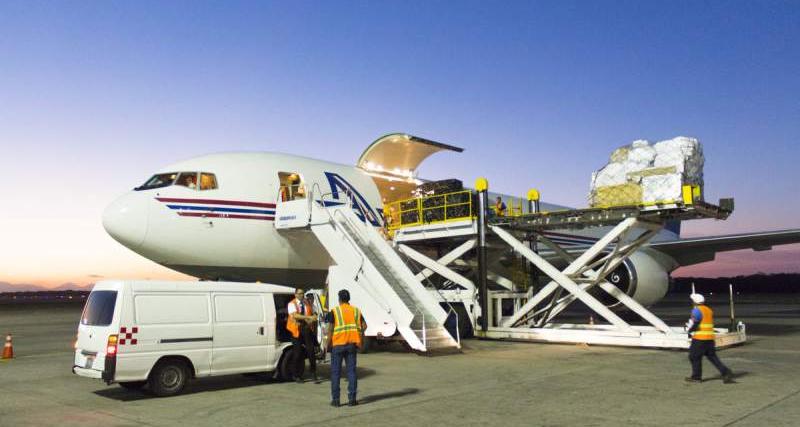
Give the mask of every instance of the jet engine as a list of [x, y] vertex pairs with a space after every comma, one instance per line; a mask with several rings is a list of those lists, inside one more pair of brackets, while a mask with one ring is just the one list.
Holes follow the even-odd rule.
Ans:
[[[668, 270], [669, 260], [664, 259], [659, 260], [661, 254], [654, 253], [645, 249], [635, 252], [606, 277], [607, 280], [643, 306], [649, 306], [661, 300], [666, 294], [669, 288], [669, 275]], [[596, 287], [591, 293], [610, 308], [625, 310], [625, 306], [602, 289]]]

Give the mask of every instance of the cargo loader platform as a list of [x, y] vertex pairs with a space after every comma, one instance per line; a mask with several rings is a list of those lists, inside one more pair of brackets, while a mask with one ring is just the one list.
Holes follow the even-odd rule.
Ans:
[[[722, 199], [718, 206], [689, 198], [682, 203], [646, 206], [627, 206], [581, 209], [526, 214], [514, 217], [497, 217], [486, 220], [487, 228], [552, 280], [534, 294], [511, 316], [497, 326], [478, 331], [476, 335], [487, 338], [531, 341], [664, 348], [688, 348], [690, 340], [683, 328], [670, 327], [646, 308], [608, 281], [606, 277], [632, 254], [645, 245], [662, 229], [667, 221], [711, 218], [724, 220], [733, 212], [733, 199]], [[611, 227], [603, 236], [582, 253], [575, 254], [546, 236], [544, 230], [561, 229], [580, 229], [589, 227]], [[556, 323], [556, 317], [575, 301], [580, 301], [609, 324], [586, 324]], [[631, 325], [590, 292], [594, 288], [599, 288], [617, 303], [646, 321], [646, 326]], [[732, 331], [718, 327], [716, 337], [718, 348], [746, 342], [745, 326], [741, 323]], [[540, 242], [555, 253], [567, 266], [561, 270], [534, 250]]]

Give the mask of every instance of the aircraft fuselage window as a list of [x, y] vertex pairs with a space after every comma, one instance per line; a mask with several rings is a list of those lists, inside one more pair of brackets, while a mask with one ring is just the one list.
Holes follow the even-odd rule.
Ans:
[[217, 189], [217, 182], [215, 174], [209, 173], [201, 173], [200, 178], [200, 190], [208, 190]]
[[142, 190], [146, 190], [166, 187], [172, 185], [179, 174], [176, 172], [167, 173], [157, 174], [152, 177], [146, 181], [146, 183], [141, 186], [136, 188], [137, 191]]
[[197, 172], [181, 172], [176, 182], [176, 185], [183, 186], [193, 190], [197, 190]]
[[298, 173], [288, 172], [279, 172], [280, 192], [280, 197], [281, 201], [288, 201], [300, 199], [304, 199], [306, 194], [305, 184], [303, 183], [302, 178]]

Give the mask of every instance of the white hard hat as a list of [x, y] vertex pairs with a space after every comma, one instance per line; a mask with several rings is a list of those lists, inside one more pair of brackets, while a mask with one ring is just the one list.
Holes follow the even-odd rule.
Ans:
[[695, 293], [691, 294], [690, 295], [690, 299], [696, 304], [703, 304], [705, 300], [703, 296], [703, 295]]

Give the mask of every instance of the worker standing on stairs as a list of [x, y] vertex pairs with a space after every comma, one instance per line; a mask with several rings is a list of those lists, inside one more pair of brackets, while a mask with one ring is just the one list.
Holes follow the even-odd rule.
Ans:
[[331, 326], [331, 332], [328, 336], [327, 348], [331, 355], [331, 406], [340, 407], [340, 388], [341, 366], [344, 358], [348, 383], [348, 406], [354, 406], [358, 404], [357, 397], [357, 374], [356, 370], [357, 358], [357, 353], [362, 344], [363, 324], [360, 310], [349, 304], [350, 296], [349, 291], [343, 289], [338, 292], [339, 305], [331, 309], [328, 314], [327, 321]]
[[313, 315], [311, 302], [305, 298], [304, 289], [298, 288], [295, 291], [295, 298], [289, 302], [287, 309], [288, 313], [286, 328], [292, 335], [292, 357], [295, 362], [294, 371], [295, 381], [299, 383], [303, 383], [302, 372], [306, 356], [309, 360], [310, 370], [314, 381], [318, 382], [316, 370], [316, 359], [314, 349], [314, 344], [316, 340], [315, 328], [317, 320], [317, 316]]
[[686, 378], [686, 382], [702, 382], [702, 357], [705, 356], [719, 371], [722, 376], [724, 383], [733, 383], [732, 371], [722, 363], [716, 354], [715, 343], [715, 334], [713, 320], [713, 311], [705, 304], [705, 300], [702, 294], [693, 293], [690, 296], [694, 306], [690, 319], [686, 325], [687, 331], [692, 338], [689, 351], [689, 358], [692, 368], [692, 376]]

